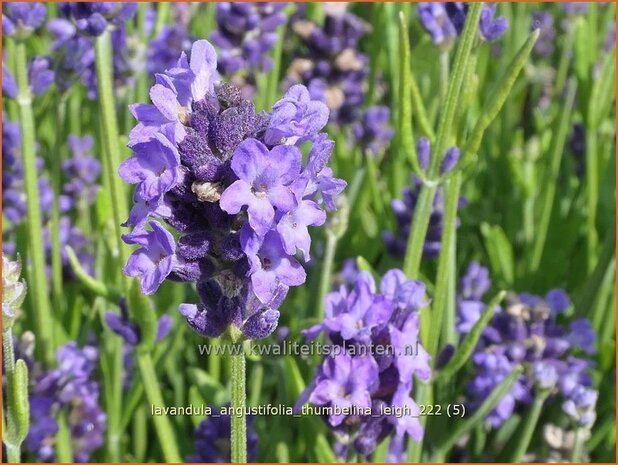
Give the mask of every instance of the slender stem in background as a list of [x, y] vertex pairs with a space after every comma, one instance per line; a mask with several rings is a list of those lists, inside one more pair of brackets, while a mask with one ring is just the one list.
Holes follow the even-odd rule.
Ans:
[[523, 457], [527, 450], [539, 419], [542, 408], [549, 391], [538, 392], [532, 406], [523, 422], [523, 430], [520, 434], [516, 435], [515, 444], [509, 463], [517, 463], [522, 461]]
[[127, 211], [125, 191], [124, 185], [120, 181], [117, 175], [117, 170], [120, 164], [119, 134], [114, 101], [113, 88], [112, 46], [110, 32], [106, 31], [96, 39], [95, 46], [97, 78], [98, 93], [99, 97], [103, 132], [104, 159], [110, 179], [110, 192], [113, 217], [115, 239], [117, 248], [116, 253], [120, 258], [121, 263], [125, 263], [127, 257], [126, 248], [121, 241], [121, 224], [127, 219]]
[[272, 54], [272, 67], [267, 78], [267, 90], [264, 94], [265, 101], [263, 103], [263, 109], [269, 111], [276, 100], [277, 92], [280, 81], [282, 54], [283, 51], [284, 35], [287, 28], [288, 15], [286, 11], [286, 21], [277, 28], [277, 39], [274, 46]]
[[584, 434], [585, 430], [579, 426], [575, 431], [575, 435], [574, 444], [571, 457], [571, 463], [579, 463], [581, 459], [582, 452], [584, 443]]
[[[155, 407], [163, 407], [164, 403], [163, 399], [151, 356], [148, 352], [138, 352], [137, 358], [143, 382], [143, 385], [150, 403]], [[181, 457], [178, 450], [174, 432], [167, 416], [161, 415], [154, 415], [153, 419], [159, 439], [159, 443], [165, 459], [169, 463], [177, 463], [181, 462]]]
[[433, 303], [431, 309], [431, 325], [429, 331], [429, 337], [427, 343], [427, 350], [434, 360], [439, 346], [439, 337], [445, 312], [446, 312], [448, 303], [450, 282], [449, 276], [455, 274], [449, 269], [456, 264], [451, 263], [452, 249], [455, 245], [457, 211], [459, 195], [462, 181], [462, 176], [461, 172], [457, 172], [453, 178], [448, 181], [445, 187], [445, 202], [444, 225], [441, 241], [441, 248], [438, 261], [438, 265]]
[[246, 418], [245, 414], [246, 400], [246, 363], [244, 351], [241, 343], [233, 343], [237, 346], [230, 346], [231, 368], [231, 406], [232, 410], [231, 421], [231, 463], [247, 463], [247, 457]]
[[58, 431], [55, 438], [56, 459], [61, 463], [72, 463], [74, 458], [72, 447], [72, 440], [71, 431], [68, 423], [67, 412], [63, 410], [58, 415]]
[[589, 127], [586, 132], [585, 176], [586, 180], [587, 218], [586, 226], [587, 264], [587, 271], [591, 272], [594, 268], [597, 256], [598, 236], [596, 228], [596, 217], [599, 193], [599, 159], [597, 139], [597, 131], [595, 127]]
[[320, 277], [318, 300], [318, 313], [317, 317], [318, 321], [322, 321], [324, 317], [324, 299], [331, 287], [331, 282], [335, 253], [338, 240], [337, 236], [333, 233], [327, 230], [326, 235], [326, 244], [322, 267], [322, 271]]
[[63, 282], [61, 253], [60, 232], [60, 217], [59, 200], [61, 188], [62, 160], [62, 149], [64, 137], [67, 95], [62, 93], [58, 102], [57, 115], [57, 125], [56, 138], [54, 146], [54, 151], [51, 156], [52, 162], [52, 187], [54, 192], [50, 227], [51, 231], [52, 253], [51, 259], [52, 269], [52, 296], [53, 308], [56, 313], [61, 313], [63, 298]]
[[[474, 3], [469, 10], [463, 34], [460, 38], [455, 59], [455, 64], [450, 81], [445, 104], [440, 120], [435, 148], [432, 152], [428, 174], [431, 180], [437, 175], [444, 153], [445, 149], [450, 141], [456, 107], [466, 73], [466, 64], [471, 53], [472, 45], [477, 34], [479, 20], [483, 3]], [[428, 227], [434, 199], [437, 188], [436, 184], [425, 184], [422, 188], [413, 218], [411, 230], [408, 240], [404, 261], [403, 270], [409, 278], [415, 279], [419, 273], [425, 238]]]
[[53, 364], [54, 356], [53, 323], [49, 300], [48, 284], [45, 273], [46, 267], [45, 260], [41, 213], [35, 150], [35, 128], [30, 90], [28, 80], [28, 67], [26, 45], [22, 41], [16, 44], [16, 77], [19, 88], [18, 102], [22, 141], [22, 151], [25, 187], [27, 200], [27, 210], [29, 254], [31, 259], [30, 274], [31, 293], [36, 314], [37, 336], [37, 348], [41, 360], [45, 360], [47, 365]]
[[535, 274], [539, 269], [547, 237], [555, 195], [559, 171], [569, 126], [570, 118], [574, 102], [576, 85], [574, 80], [567, 84], [567, 93], [561, 115], [559, 119], [548, 158], [548, 171], [545, 176], [545, 191], [542, 197], [543, 201], [539, 215], [538, 226], [532, 251], [530, 263], [530, 271]]
[[448, 50], [442, 50], [440, 54], [440, 73], [439, 92], [441, 101], [445, 101], [447, 93], [450, 71], [449, 66], [450, 68], [449, 58], [450, 60], [450, 54]]

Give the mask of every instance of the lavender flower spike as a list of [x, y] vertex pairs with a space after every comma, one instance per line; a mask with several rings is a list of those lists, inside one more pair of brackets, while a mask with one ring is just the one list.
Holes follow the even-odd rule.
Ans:
[[45, 20], [46, 14], [46, 7], [44, 3], [36, 2], [29, 3], [21, 2], [8, 2], [3, 4], [2, 25], [3, 35], [10, 36], [15, 36], [19, 39], [23, 39], [27, 37], [36, 29], [42, 25]]

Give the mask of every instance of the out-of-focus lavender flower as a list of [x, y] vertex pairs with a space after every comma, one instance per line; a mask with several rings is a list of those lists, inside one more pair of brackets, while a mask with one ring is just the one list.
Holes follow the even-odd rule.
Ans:
[[148, 50], [147, 71], [151, 74], [162, 73], [166, 70], [174, 67], [181, 53], [190, 51], [192, 41], [188, 34], [186, 26], [182, 24], [177, 24], [173, 26], [164, 26], [158, 36], [151, 42]]
[[[28, 69], [28, 79], [30, 90], [33, 95], [43, 95], [54, 82], [55, 74], [51, 68], [52, 64], [50, 57], [35, 57], [30, 61]], [[4, 95], [13, 99], [17, 98], [19, 91], [15, 80], [3, 61], [2, 91]]]
[[[408, 280], [402, 271], [394, 269], [387, 272], [383, 277], [378, 291], [372, 276], [366, 272], [358, 272], [351, 286], [342, 285], [339, 290], [326, 295], [324, 321], [305, 331], [305, 336], [314, 340], [321, 332], [325, 333], [333, 346], [331, 353], [318, 369], [312, 382], [303, 393], [296, 406], [297, 411], [306, 403], [342, 409], [324, 418], [338, 437], [357, 452], [365, 456], [370, 455], [384, 438], [394, 433], [391, 451], [396, 456], [407, 434], [417, 442], [422, 439], [423, 429], [418, 420], [419, 407], [410, 396], [414, 375], [425, 381], [430, 375], [429, 356], [420, 343], [419, 334], [419, 310], [428, 305], [422, 282]], [[407, 413], [401, 417], [380, 415], [382, 407], [400, 407]], [[383, 350], [373, 350], [378, 346]]]
[[[195, 436], [196, 452], [186, 458], [187, 463], [223, 463], [230, 462], [231, 456], [230, 438], [231, 428], [231, 417], [228, 415], [221, 415], [219, 408], [213, 407], [211, 409], [212, 415], [202, 421], [195, 431]], [[249, 462], [255, 462], [257, 458], [258, 444], [258, 436], [253, 427], [253, 416], [247, 416], [247, 458]]]
[[607, 36], [603, 47], [604, 51], [608, 52], [612, 50], [616, 45], [616, 24], [613, 20], [609, 25]]
[[25, 443], [28, 449], [37, 455], [40, 461], [55, 461], [54, 435], [58, 432], [57, 416], [59, 411], [65, 412], [71, 437], [74, 458], [76, 462], [87, 462], [91, 454], [103, 444], [106, 425], [106, 416], [99, 405], [99, 385], [92, 377], [98, 358], [98, 350], [93, 346], [86, 346], [79, 348], [75, 342], [69, 342], [57, 351], [58, 368], [42, 373], [34, 382], [30, 399], [30, 429]]
[[[395, 256], [404, 256], [407, 245], [408, 237], [410, 233], [415, 209], [421, 187], [421, 182], [416, 175], [412, 175], [412, 186], [403, 188], [403, 199], [395, 199], [390, 203], [396, 218], [398, 229], [395, 233], [388, 231], [383, 232], [382, 236], [388, 251]], [[424, 257], [436, 257], [440, 250], [443, 224], [444, 204], [442, 190], [439, 189], [434, 199], [432, 212], [424, 248]], [[421, 170], [427, 171], [431, 155], [431, 149], [429, 141], [422, 137], [417, 141], [417, 154]], [[460, 153], [458, 147], [451, 147], [445, 152], [441, 170], [443, 174], [453, 169], [459, 159]], [[458, 208], [465, 207], [465, 200], [462, 196], [459, 200]]]
[[575, 173], [580, 178], [584, 177], [585, 171], [586, 136], [585, 127], [581, 121], [572, 125], [572, 132], [569, 141], [569, 147], [574, 157], [575, 163]]
[[[418, 6], [419, 18], [423, 26], [431, 36], [433, 43], [442, 47], [449, 48], [457, 37], [462, 33], [469, 8], [469, 5], [465, 2], [421, 2]], [[508, 27], [508, 20], [504, 17], [495, 17], [497, 5], [490, 3], [483, 6], [479, 23], [479, 34], [482, 40], [492, 42], [498, 40], [505, 32]]]
[[327, 14], [322, 28], [302, 18], [293, 22], [293, 30], [302, 38], [303, 48], [291, 62], [284, 85], [290, 86], [299, 83], [306, 84], [312, 98], [324, 102], [330, 110], [330, 123], [346, 125], [358, 120], [365, 96], [366, 78], [368, 74], [368, 57], [358, 51], [358, 42], [367, 30], [367, 25], [358, 17], [350, 13], [342, 12], [338, 14]]
[[535, 44], [533, 49], [536, 54], [543, 57], [549, 56], [554, 52], [555, 48], [554, 42], [556, 33], [554, 25], [554, 17], [550, 12], [544, 11], [537, 11], [532, 14], [532, 22], [531, 29], [533, 30], [538, 29], [540, 32], [539, 37]]
[[596, 413], [595, 409], [598, 396], [598, 391], [579, 385], [573, 389], [571, 395], [563, 405], [563, 409], [576, 424], [580, 427], [585, 427], [590, 428], [596, 419]]
[[586, 13], [588, 9], [588, 4], [585, 2], [562, 2], [561, 4], [564, 10], [567, 15], [580, 15]]
[[63, 189], [64, 193], [72, 200], [72, 205], [78, 204], [83, 201], [88, 206], [94, 204], [99, 187], [97, 183], [101, 170], [100, 162], [90, 154], [93, 146], [93, 140], [91, 136], [84, 136], [83, 138], [73, 135], [69, 135], [68, 141], [72, 154], [70, 159], [63, 161], [63, 169], [68, 182], [64, 184]]
[[46, 7], [43, 3], [37, 2], [28, 3], [22, 2], [8, 2], [2, 4], [2, 31], [4, 36], [14, 36], [18, 39], [22, 39], [27, 37], [36, 29], [42, 25], [45, 19], [47, 11]]
[[138, 7], [137, 3], [127, 2], [93, 2], [89, 3], [77, 2], [61, 2], [59, 6], [61, 13], [67, 18], [72, 19], [78, 31], [83, 34], [89, 36], [99, 36], [109, 28], [114, 28], [123, 25], [135, 15]]
[[210, 39], [219, 50], [218, 70], [228, 78], [238, 72], [251, 73], [263, 71], [269, 71], [272, 64], [268, 54], [274, 45], [277, 39], [276, 29], [285, 22], [285, 15], [282, 10], [288, 5], [284, 2], [262, 2], [258, 3], [242, 2], [219, 2], [216, 6], [216, 19], [218, 28], [211, 34]]
[[[466, 389], [471, 408], [476, 409], [495, 387], [518, 365], [525, 368], [508, 394], [503, 397], [487, 418], [488, 425], [498, 428], [520, 406], [529, 405], [540, 390], [548, 391], [552, 397], [559, 396], [563, 402], [563, 408], [570, 413], [578, 401], [576, 397], [582, 389], [589, 390], [591, 379], [588, 372], [591, 362], [575, 355], [578, 350], [594, 354], [596, 338], [594, 331], [587, 320], [579, 320], [572, 323], [569, 332], [557, 322], [557, 317], [571, 305], [565, 291], [554, 289], [542, 297], [525, 293], [508, 295], [504, 307], [497, 309], [492, 320], [485, 329], [472, 357], [476, 372]], [[468, 332], [486, 309], [482, 301], [483, 295], [490, 285], [486, 271], [473, 262], [462, 280], [462, 288], [458, 296], [458, 307], [459, 319], [456, 329], [462, 334]], [[481, 291], [473, 295], [468, 292], [470, 283], [479, 279], [480, 275], [485, 284], [480, 287]]]
[[353, 126], [353, 133], [359, 144], [372, 155], [376, 156], [382, 153], [388, 145], [394, 133], [393, 129], [389, 126], [390, 114], [389, 108], [385, 106], [375, 106], [369, 108], [365, 111], [361, 120]]
[[2, 257], [2, 330], [7, 331], [11, 329], [26, 295], [27, 286], [25, 280], [20, 280], [21, 268], [21, 261], [19, 255], [16, 261], [12, 261], [3, 254]]
[[[327, 166], [333, 144], [320, 131], [329, 118], [325, 104], [311, 100], [306, 89], [301, 86], [292, 87], [273, 108], [273, 113], [256, 113], [252, 103], [243, 98], [239, 88], [218, 82], [217, 63], [214, 48], [206, 41], [196, 41], [192, 47], [190, 61], [183, 52], [176, 66], [159, 75], [150, 93], [153, 105], [137, 104], [129, 107], [139, 123], [131, 132], [129, 145], [134, 153], [119, 169], [120, 177], [136, 186], [134, 207], [127, 222], [135, 230], [124, 236], [125, 242], [141, 246], [129, 259], [124, 273], [140, 278], [143, 293], [154, 293], [165, 279], [197, 283], [200, 304], [181, 304], [180, 311], [190, 326], [202, 335], [213, 337], [222, 335], [230, 325], [236, 326], [246, 337], [255, 339], [266, 337], [276, 328], [280, 306], [290, 286], [300, 285], [305, 279], [305, 271], [294, 256], [299, 249], [308, 261], [310, 241], [306, 226], [323, 224], [325, 217], [322, 205], [332, 206], [332, 199], [346, 186], [343, 181], [335, 179]], [[301, 161], [300, 144], [309, 141], [313, 144], [305, 167]], [[178, 241], [165, 229], [154, 218], [164, 221], [179, 233]]]

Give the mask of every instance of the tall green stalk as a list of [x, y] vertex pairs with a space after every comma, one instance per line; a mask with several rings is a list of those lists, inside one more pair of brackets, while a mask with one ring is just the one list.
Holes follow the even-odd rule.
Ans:
[[[449, 84], [446, 99], [440, 119], [435, 147], [432, 151], [433, 155], [430, 160], [428, 176], [432, 181], [438, 173], [442, 160], [444, 152], [451, 140], [451, 133], [456, 112], [456, 107], [461, 92], [466, 71], [466, 65], [470, 56], [473, 43], [477, 35], [479, 19], [483, 3], [474, 3], [470, 8], [463, 33], [459, 40], [453, 71]], [[404, 259], [403, 270], [409, 278], [417, 278], [422, 257], [424, 243], [428, 227], [434, 199], [438, 186], [437, 182], [430, 182], [423, 185], [415, 210]]]
[[16, 44], [16, 75], [19, 91], [18, 99], [19, 119], [21, 128], [24, 181], [27, 200], [27, 222], [29, 255], [31, 259], [30, 273], [30, 293], [33, 297], [33, 304], [36, 314], [35, 323], [37, 327], [37, 348], [41, 358], [48, 366], [54, 363], [54, 350], [53, 321], [49, 301], [48, 283], [45, 273], [46, 268], [42, 227], [42, 218], [40, 206], [40, 194], [38, 186], [38, 176], [36, 164], [35, 145], [35, 126], [32, 108], [32, 101], [28, 78], [28, 66], [26, 44], [22, 40]]
[[231, 421], [231, 463], [247, 463], [247, 444], [246, 421], [245, 411], [246, 403], [246, 364], [245, 355], [243, 350], [242, 343], [233, 343], [237, 346], [230, 346], [231, 368], [231, 406], [232, 410]]

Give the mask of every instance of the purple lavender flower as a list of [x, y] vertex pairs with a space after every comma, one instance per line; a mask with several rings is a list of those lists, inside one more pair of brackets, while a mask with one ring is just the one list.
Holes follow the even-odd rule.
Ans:
[[[191, 455], [186, 458], [187, 463], [223, 463], [230, 462], [231, 452], [229, 439], [231, 431], [231, 417], [228, 415], [221, 415], [219, 408], [211, 407], [212, 415], [207, 418], [200, 423], [195, 432], [196, 453]], [[249, 462], [255, 462], [257, 458], [258, 442], [258, 436], [253, 427], [253, 416], [247, 416], [247, 457]]]
[[99, 384], [91, 378], [98, 359], [98, 350], [92, 346], [86, 346], [80, 349], [75, 342], [69, 342], [57, 351], [58, 368], [43, 373], [35, 381], [30, 399], [30, 428], [25, 444], [42, 461], [54, 461], [55, 454], [53, 438], [59, 429], [56, 417], [59, 410], [66, 412], [75, 462], [87, 462], [91, 454], [103, 444], [106, 425], [106, 416], [99, 406]]
[[[405, 187], [403, 191], [403, 199], [396, 199], [391, 202], [391, 206], [394, 212], [397, 221], [398, 231], [394, 233], [390, 231], [383, 232], [382, 236], [388, 251], [394, 256], [403, 256], [406, 250], [408, 237], [411, 230], [413, 217], [421, 187], [421, 182], [416, 175], [412, 175], [412, 187]], [[430, 219], [429, 227], [424, 247], [424, 257], [436, 257], [440, 250], [443, 224], [444, 204], [442, 190], [439, 189], [434, 199], [432, 212]], [[428, 139], [421, 137], [417, 143], [417, 154], [420, 166], [424, 171], [428, 168], [431, 155], [431, 147]], [[453, 169], [459, 159], [460, 153], [458, 147], [451, 147], [445, 152], [440, 172], [445, 173]], [[466, 202], [464, 198], [460, 196], [458, 208], [464, 207]]]
[[542, 57], [550, 56], [554, 51], [555, 47], [554, 43], [556, 31], [555, 31], [553, 15], [549, 12], [543, 11], [533, 12], [532, 19], [532, 24], [531, 29], [538, 29], [540, 32], [539, 37], [535, 44], [533, 49], [536, 54]]
[[[139, 104], [129, 107], [139, 123], [131, 132], [129, 145], [135, 154], [120, 166], [119, 174], [125, 181], [137, 185], [134, 196], [135, 204], [126, 224], [134, 227], [133, 233], [124, 236], [126, 242], [140, 245], [125, 267], [125, 274], [140, 277], [143, 293], [153, 293], [165, 279], [197, 283], [199, 303], [183, 303], [179, 309], [191, 327], [204, 336], [215, 337], [224, 333], [233, 324], [248, 338], [264, 338], [276, 328], [280, 306], [290, 286], [297, 286], [305, 282], [305, 272], [294, 256], [299, 249], [305, 260], [309, 259], [310, 237], [306, 227], [321, 225], [325, 220], [323, 205], [334, 208], [334, 197], [345, 187], [345, 182], [334, 178], [327, 165], [333, 145], [320, 131], [329, 118], [325, 104], [311, 100], [308, 91], [301, 86], [292, 88], [273, 108], [273, 113], [256, 113], [254, 105], [243, 97], [239, 88], [219, 82], [215, 50], [206, 40], [193, 43], [189, 60], [183, 53], [175, 66], [160, 74], [150, 93], [152, 104]], [[152, 217], [164, 221], [178, 233], [178, 241], [156, 221], [150, 221], [151, 231], [143, 230]], [[300, 144], [311, 143], [307, 164], [303, 167]]]
[[[28, 69], [28, 79], [30, 90], [33, 95], [43, 95], [53, 83], [55, 78], [55, 74], [51, 67], [52, 63], [50, 57], [35, 57], [30, 61]], [[2, 89], [3, 94], [10, 98], [15, 99], [17, 98], [19, 91], [15, 80], [3, 61]]]
[[[493, 428], [499, 427], [518, 407], [530, 405], [539, 389], [549, 391], [552, 397], [560, 396], [563, 401], [563, 408], [570, 413], [578, 401], [575, 397], [583, 389], [588, 390], [591, 382], [588, 372], [591, 363], [587, 360], [574, 355], [579, 350], [594, 354], [596, 337], [588, 320], [572, 321], [569, 332], [557, 322], [557, 317], [572, 304], [565, 292], [555, 288], [542, 297], [524, 293], [508, 295], [504, 308], [498, 308], [493, 318], [484, 331], [472, 357], [476, 372], [466, 388], [471, 408], [477, 408], [489, 394], [515, 367], [524, 365], [525, 369], [510, 391], [487, 417], [488, 424]], [[468, 332], [486, 309], [481, 299], [490, 286], [487, 270], [472, 262], [464, 279], [458, 297], [459, 320], [456, 329], [462, 334]]]
[[446, 11], [444, 2], [420, 2], [418, 5], [418, 14], [422, 25], [431, 36], [432, 41], [435, 45], [449, 47], [458, 36], [458, 32], [453, 24], [450, 20]]
[[259, 3], [239, 2], [219, 2], [216, 7], [216, 18], [218, 29], [212, 33], [210, 38], [212, 42], [220, 51], [218, 64], [220, 73], [229, 77], [238, 72], [253, 73], [260, 71], [269, 71], [272, 64], [268, 54], [277, 40], [276, 28], [285, 22], [285, 15], [282, 10], [286, 7], [287, 3], [283, 2], [263, 2]]
[[[434, 3], [419, 3], [419, 17], [424, 28], [428, 31], [432, 38], [433, 44], [447, 47], [451, 46], [455, 38], [462, 34], [469, 7], [468, 3], [464, 2], [438, 2]], [[495, 18], [496, 8], [495, 4], [490, 3], [483, 6], [479, 23], [479, 34], [482, 40], [492, 42], [498, 40], [505, 32], [508, 27], [508, 20], [504, 17]]]
[[574, 390], [570, 397], [563, 405], [563, 409], [576, 424], [581, 427], [586, 427], [590, 428], [596, 419], [596, 413], [595, 409], [598, 396], [598, 392], [580, 385], [578, 385]]
[[584, 124], [578, 122], [573, 124], [572, 131], [569, 141], [569, 147], [574, 157], [575, 163], [575, 173], [580, 178], [584, 177], [585, 169], [586, 137]]
[[186, 25], [180, 23], [173, 26], [164, 26], [158, 36], [150, 43], [148, 52], [147, 69], [150, 74], [162, 73], [166, 70], [172, 68], [176, 65], [178, 57], [181, 53], [190, 51], [192, 41], [188, 34]]
[[74, 135], [69, 135], [68, 142], [73, 156], [69, 159], [62, 162], [63, 169], [69, 180], [63, 187], [64, 193], [71, 199], [73, 204], [80, 203], [80, 198], [88, 206], [94, 204], [99, 187], [97, 183], [101, 170], [100, 162], [90, 154], [94, 142], [91, 136], [84, 136], [82, 139]]
[[353, 134], [362, 148], [375, 156], [380, 155], [388, 145], [394, 134], [393, 129], [389, 126], [390, 114], [389, 108], [385, 106], [375, 106], [367, 109], [364, 114], [360, 122], [356, 123], [353, 127]]
[[78, 31], [83, 34], [89, 36], [100, 36], [106, 29], [117, 27], [123, 25], [134, 16], [137, 11], [137, 3], [125, 2], [95, 2], [89, 3], [73, 2], [59, 3], [60, 10], [65, 17], [73, 20]]
[[368, 57], [358, 51], [358, 42], [368, 29], [365, 23], [358, 17], [350, 13], [342, 12], [337, 14], [326, 12], [323, 28], [304, 19], [297, 19], [293, 24], [293, 29], [303, 40], [303, 49], [292, 61], [288, 69], [285, 85], [306, 84], [312, 99], [324, 102], [330, 110], [330, 123], [346, 125], [358, 120], [365, 95], [365, 83], [368, 73]]
[[14, 2], [3, 3], [2, 26], [3, 35], [8, 36], [15, 36], [22, 39], [30, 35], [33, 31], [41, 26], [45, 19], [46, 15], [46, 7], [43, 3], [35, 2], [30, 3]]
[[[419, 310], [428, 304], [425, 295], [425, 287], [421, 282], [407, 280], [401, 270], [391, 270], [384, 275], [378, 291], [371, 275], [366, 272], [356, 272], [351, 288], [343, 284], [339, 291], [328, 294], [325, 301], [325, 320], [304, 332], [305, 336], [312, 340], [324, 331], [332, 345], [332, 349], [315, 374], [314, 378], [297, 403], [297, 410], [307, 401], [315, 405], [343, 408], [355, 407], [353, 412], [340, 411], [325, 418], [331, 428], [357, 452], [365, 456], [370, 455], [384, 438], [394, 433], [391, 450], [392, 455], [398, 457], [407, 434], [417, 441], [422, 440], [423, 430], [418, 420], [419, 407], [410, 396], [414, 375], [426, 381], [431, 373], [429, 356], [419, 342]], [[384, 406], [403, 408], [408, 413], [400, 417], [379, 415]]]

